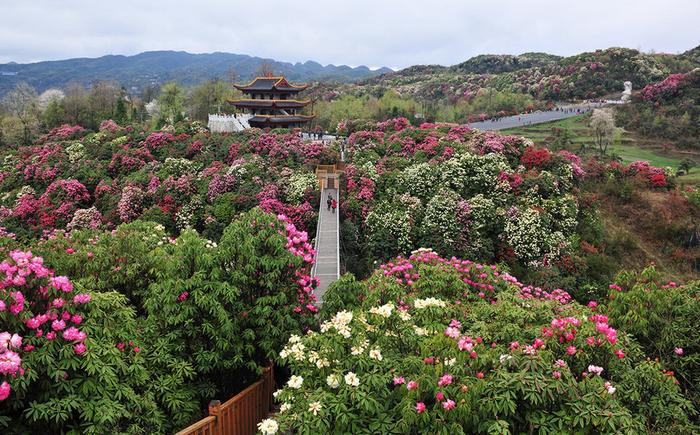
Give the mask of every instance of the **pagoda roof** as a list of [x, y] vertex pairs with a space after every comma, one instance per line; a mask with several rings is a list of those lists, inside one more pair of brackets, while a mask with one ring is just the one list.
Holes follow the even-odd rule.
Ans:
[[307, 122], [315, 117], [312, 115], [304, 116], [306, 115], [255, 115], [247, 120], [250, 122], [261, 124], [278, 124], [300, 122]]
[[273, 77], [257, 77], [246, 85], [233, 85], [238, 89], [242, 91], [283, 91], [298, 92], [306, 89], [309, 85], [294, 85], [290, 83], [282, 76], [277, 76]]
[[269, 108], [300, 108], [309, 104], [311, 100], [280, 100], [250, 99], [240, 99], [236, 100], [228, 100], [228, 103], [238, 107]]

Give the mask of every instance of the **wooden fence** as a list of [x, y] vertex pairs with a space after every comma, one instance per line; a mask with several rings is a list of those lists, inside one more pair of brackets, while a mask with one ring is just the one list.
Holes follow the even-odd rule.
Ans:
[[262, 378], [223, 404], [217, 400], [213, 400], [209, 406], [209, 416], [180, 431], [175, 435], [249, 435], [257, 433], [257, 423], [267, 417], [273, 402], [274, 376], [273, 367], [265, 368]]

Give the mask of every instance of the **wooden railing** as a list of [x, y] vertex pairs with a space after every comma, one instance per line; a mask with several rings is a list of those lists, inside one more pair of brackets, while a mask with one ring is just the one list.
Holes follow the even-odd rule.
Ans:
[[257, 424], [267, 416], [273, 404], [274, 375], [272, 367], [264, 369], [262, 378], [223, 404], [217, 400], [213, 400], [209, 406], [209, 416], [180, 431], [175, 435], [251, 435], [257, 433]]

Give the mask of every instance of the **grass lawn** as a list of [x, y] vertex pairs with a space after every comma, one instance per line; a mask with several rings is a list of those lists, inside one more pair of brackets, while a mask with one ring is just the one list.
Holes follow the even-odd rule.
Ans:
[[[565, 119], [545, 123], [502, 130], [502, 133], [527, 137], [538, 145], [549, 147], [553, 141], [552, 128], [568, 129], [571, 137], [571, 144], [567, 148], [575, 152], [583, 146], [594, 147], [595, 140], [587, 124], [589, 115], [581, 115]], [[648, 161], [652, 166], [677, 168], [684, 156], [677, 154], [670, 154], [662, 150], [658, 141], [636, 136], [630, 132], [626, 132], [610, 146], [608, 152], [617, 155], [626, 163], [641, 160]], [[690, 170], [688, 174], [677, 178], [677, 182], [691, 185], [700, 184], [700, 166]], [[695, 159], [700, 163], [700, 157]]]

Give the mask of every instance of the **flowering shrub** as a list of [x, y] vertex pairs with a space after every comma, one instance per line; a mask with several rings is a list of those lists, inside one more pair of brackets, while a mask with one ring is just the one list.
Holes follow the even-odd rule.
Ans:
[[72, 138], [86, 131], [84, 128], [78, 125], [73, 125], [65, 124], [51, 130], [46, 137], [51, 138], [62, 138], [60, 139]]
[[172, 134], [164, 132], [154, 132], [149, 135], [145, 140], [145, 146], [149, 151], [153, 152], [165, 146], [169, 142], [175, 140], [174, 136]]
[[120, 130], [120, 126], [114, 121], [110, 119], [107, 119], [102, 121], [99, 126], [99, 131], [101, 132], [105, 132], [114, 133]]
[[[163, 224], [168, 232], [175, 235], [182, 229], [191, 227], [217, 242], [223, 230], [235, 215], [259, 205], [269, 212], [286, 214], [301, 229], [314, 231], [316, 222], [316, 183], [311, 183], [313, 176], [306, 166], [310, 162], [336, 163], [339, 155], [339, 146], [315, 142], [303, 142], [294, 134], [263, 134], [257, 129], [226, 136], [205, 134], [195, 123], [182, 123], [175, 128], [153, 132], [140, 131], [132, 126], [121, 127], [107, 119], [98, 133], [88, 133], [75, 142], [76, 133], [68, 137], [60, 134], [45, 138], [36, 145], [6, 151], [0, 158], [0, 182], [6, 195], [0, 201], [0, 205], [12, 213], [0, 214], [3, 225], [22, 240], [34, 238], [45, 230], [64, 229], [73, 218], [74, 210], [95, 208], [108, 228], [140, 218]], [[58, 199], [61, 187], [73, 179], [84, 186], [89, 196], [78, 202]], [[276, 193], [266, 196], [267, 202], [257, 198], [261, 192], [268, 189]], [[30, 195], [15, 195], [31, 187]], [[229, 192], [226, 201], [218, 199]]]
[[664, 97], [668, 97], [678, 90], [687, 74], [679, 73], [676, 74], [671, 74], [663, 80], [659, 82], [646, 85], [641, 92], [641, 96], [644, 101], [654, 101]]
[[[92, 364], [103, 365], [95, 379], [93, 365], [84, 377], [71, 373], [77, 388], [85, 389], [88, 396], [94, 391], [81, 383], [106, 382], [105, 393], [86, 405], [92, 410], [102, 402], [109, 408], [91, 417], [71, 415], [52, 424], [56, 431], [94, 423], [102, 414], [110, 418], [91, 431], [95, 433], [114, 433], [120, 426], [152, 433], [172, 432], [185, 426], [199, 415], [201, 403], [215, 397], [231, 397], [259, 376], [260, 369], [276, 358], [288, 333], [302, 333], [311, 326], [315, 311], [313, 290], [319, 282], [308, 275], [315, 256], [306, 233], [298, 229], [284, 216], [274, 217], [257, 209], [243, 215], [228, 227], [218, 243], [202, 237], [192, 230], [184, 230], [178, 239], [168, 237], [163, 227], [153, 223], [137, 221], [121, 225], [113, 232], [74, 229], [70, 234], [57, 234], [38, 244], [37, 248], [53, 267], [69, 273], [76, 288], [90, 287], [92, 300], [103, 304], [83, 316], [87, 335], [85, 356]], [[64, 408], [51, 411], [49, 404], [42, 404], [36, 420], [39, 424]], [[47, 399], [55, 401], [63, 396], [53, 391]]]
[[546, 267], [568, 249], [569, 241], [576, 231], [578, 207], [574, 189], [583, 172], [580, 159], [572, 154], [556, 156], [546, 149], [537, 149], [528, 141], [522, 138], [472, 130], [465, 126], [422, 125], [420, 130], [407, 126], [388, 137], [380, 131], [355, 131], [349, 140], [352, 144], [352, 152], [348, 154], [345, 183], [346, 201], [340, 203], [342, 216], [351, 220], [360, 231], [365, 250], [369, 253], [369, 261], [384, 260], [422, 246], [430, 246], [444, 255], [468, 256], [488, 261], [507, 258], [511, 264]]
[[66, 228], [69, 231], [80, 229], [96, 229], [102, 224], [102, 216], [95, 206], [87, 209], [82, 209], [76, 210], [71, 221]]
[[97, 433], [113, 432], [118, 428], [160, 430], [161, 424], [152, 412], [154, 408], [152, 400], [135, 392], [145, 387], [148, 378], [141, 359], [121, 358], [114, 346], [113, 338], [135, 333], [132, 310], [125, 306], [124, 297], [115, 293], [86, 293], [77, 289], [66, 276], [57, 276], [44, 265], [43, 259], [28, 252], [14, 251], [0, 265], [4, 278], [0, 292], [0, 319], [14, 334], [0, 333], [0, 374], [4, 379], [0, 386], [0, 397], [7, 400], [0, 402], [0, 428], [21, 433], [34, 433], [40, 430], [47, 430], [54, 433], [69, 430]]
[[119, 216], [122, 221], [129, 222], [136, 218], [140, 215], [145, 197], [144, 192], [139, 188], [135, 186], [128, 186], [123, 189], [121, 198], [119, 201], [118, 206]]
[[62, 180], [56, 181], [50, 185], [41, 196], [38, 201], [39, 213], [39, 221], [43, 227], [63, 227], [70, 222], [76, 209], [81, 205], [85, 204], [90, 200], [90, 195], [85, 186], [76, 180]]
[[521, 159], [522, 164], [529, 168], [545, 169], [551, 161], [552, 157], [552, 153], [547, 149], [542, 148], [538, 149], [534, 147], [529, 147], [525, 149]]
[[148, 162], [153, 160], [153, 156], [148, 149], [132, 147], [128, 145], [123, 145], [119, 150], [114, 153], [108, 166], [108, 172], [113, 175], [126, 174], [141, 168]]
[[648, 355], [659, 358], [668, 369], [666, 373], [672, 380], [686, 389], [697, 407], [700, 403], [700, 339], [695, 332], [700, 326], [700, 288], [697, 282], [681, 285], [673, 281], [668, 282], [662, 281], [659, 273], [654, 267], [650, 267], [639, 273], [627, 272], [621, 273], [609, 288], [608, 299], [602, 309], [612, 318], [611, 323], [633, 334]]
[[[289, 382], [274, 395], [282, 407], [274, 422], [269, 421], [260, 427], [304, 432], [351, 431], [353, 427], [369, 428], [380, 433], [428, 433], [437, 430], [444, 433], [519, 432], [527, 430], [558, 432], [574, 429], [581, 431], [643, 432], [647, 429], [679, 433], [698, 429], [689, 421], [694, 409], [656, 363], [647, 362], [632, 339], [609, 326], [609, 318], [577, 303], [520, 296], [522, 285], [511, 276], [491, 267], [466, 261], [441, 259], [431, 252], [417, 252], [407, 261], [400, 259], [381, 268], [362, 285], [361, 296], [336, 313], [323, 310], [320, 330], [303, 336], [292, 335], [280, 356], [293, 372]], [[340, 282], [324, 295], [332, 301], [347, 291]], [[478, 296], [482, 287], [493, 289], [486, 298]], [[393, 278], [410, 274], [410, 282]]]

